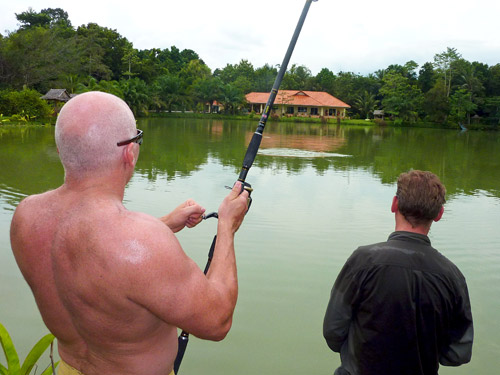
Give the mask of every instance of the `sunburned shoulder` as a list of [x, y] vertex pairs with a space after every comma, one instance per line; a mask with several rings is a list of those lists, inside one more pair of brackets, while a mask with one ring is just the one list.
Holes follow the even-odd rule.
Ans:
[[137, 225], [143, 226], [152, 230], [160, 230], [171, 231], [160, 219], [148, 214], [140, 212], [132, 211], [126, 211], [127, 219], [133, 221]]
[[29, 207], [34, 205], [43, 203], [44, 201], [49, 200], [54, 194], [54, 190], [38, 194], [30, 195], [26, 197], [21, 200], [17, 207], [20, 208]]
[[49, 205], [50, 207], [50, 202], [54, 200], [55, 191], [49, 191], [47, 192], [28, 196], [21, 200], [17, 206], [14, 215], [14, 219], [18, 219], [25, 216], [32, 217], [31, 213], [36, 213], [37, 216], [44, 212]]
[[133, 248], [140, 243], [146, 246], [152, 250], [156, 248], [162, 249], [162, 248], [167, 247], [176, 246], [178, 242], [175, 236], [168, 226], [166, 225], [159, 219], [150, 215], [140, 212], [127, 211], [126, 216], [126, 222], [124, 227], [126, 231], [123, 235], [128, 239], [129, 243]]

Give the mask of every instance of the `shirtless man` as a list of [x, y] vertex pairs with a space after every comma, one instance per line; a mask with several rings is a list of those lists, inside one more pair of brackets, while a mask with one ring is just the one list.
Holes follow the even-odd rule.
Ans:
[[58, 374], [113, 375], [168, 375], [172, 370], [177, 351], [177, 327], [203, 339], [222, 340], [230, 329], [238, 292], [234, 245], [234, 236], [242, 222], [247, 208], [248, 192], [239, 194], [241, 187], [238, 182], [219, 207], [216, 247], [210, 270], [206, 276], [184, 252], [174, 234], [185, 227], [193, 227], [201, 221], [204, 209], [190, 199], [160, 220], [143, 213], [128, 211], [123, 205], [124, 190], [133, 173], [139, 155], [142, 133], [136, 127], [133, 114], [123, 101], [110, 94], [91, 92], [74, 97], [63, 108], [57, 120], [55, 136], [60, 158], [65, 170], [64, 184], [55, 190], [26, 198], [17, 207], [11, 226], [11, 245], [21, 271], [32, 290], [45, 324], [57, 338], [59, 354], [62, 360]]

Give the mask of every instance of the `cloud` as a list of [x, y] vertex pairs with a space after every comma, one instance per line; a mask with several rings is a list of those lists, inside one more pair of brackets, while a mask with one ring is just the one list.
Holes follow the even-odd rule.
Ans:
[[[315, 75], [324, 67], [334, 72], [345, 71], [368, 74], [392, 64], [403, 64], [412, 59], [421, 65], [449, 47], [456, 48], [468, 61], [478, 61], [493, 65], [500, 62], [497, 19], [500, 9], [500, 3], [487, 0], [476, 0], [473, 6], [463, 0], [424, 0], [410, 4], [397, 0], [336, 2], [332, 0], [320, 0], [312, 4], [290, 63], [307, 66]], [[202, 0], [162, 1], [144, 0], [132, 6], [117, 0], [101, 1], [70, 2], [58, 0], [18, 0], [14, 2], [3, 2], [0, 6], [0, 29], [16, 30], [17, 24], [14, 13], [20, 13], [32, 6], [37, 12], [44, 8], [61, 8], [67, 11], [74, 26], [95, 22], [102, 26], [115, 29], [140, 49], [176, 47], [180, 49], [193, 49], [212, 70], [247, 59], [257, 68], [267, 63], [273, 65], [281, 63], [304, 5], [305, 0], [254, 0], [250, 2], [237, 2], [233, 0], [214, 0], [209, 2]]]

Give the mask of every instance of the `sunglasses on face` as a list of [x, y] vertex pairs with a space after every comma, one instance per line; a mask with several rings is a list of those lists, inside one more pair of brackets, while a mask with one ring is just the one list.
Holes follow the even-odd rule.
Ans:
[[136, 143], [140, 145], [142, 144], [143, 136], [143, 131], [138, 129], [137, 130], [137, 135], [127, 140], [123, 141], [117, 143], [117, 146], [121, 146], [126, 145], [132, 143]]

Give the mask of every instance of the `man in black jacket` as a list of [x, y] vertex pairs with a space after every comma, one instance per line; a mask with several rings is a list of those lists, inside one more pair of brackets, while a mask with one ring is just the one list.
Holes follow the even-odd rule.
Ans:
[[429, 172], [414, 170], [399, 176], [396, 196], [392, 200], [391, 211], [395, 214], [396, 228], [386, 242], [360, 247], [351, 255], [342, 269], [333, 287], [324, 320], [323, 333], [329, 347], [340, 354], [342, 365], [335, 371], [335, 375], [436, 375], [440, 364], [447, 366], [456, 366], [469, 362], [471, 358], [473, 337], [473, 327], [470, 303], [465, 278], [455, 265], [432, 247], [427, 235], [433, 221], [439, 221], [443, 213], [445, 198], [445, 189], [438, 177]]

